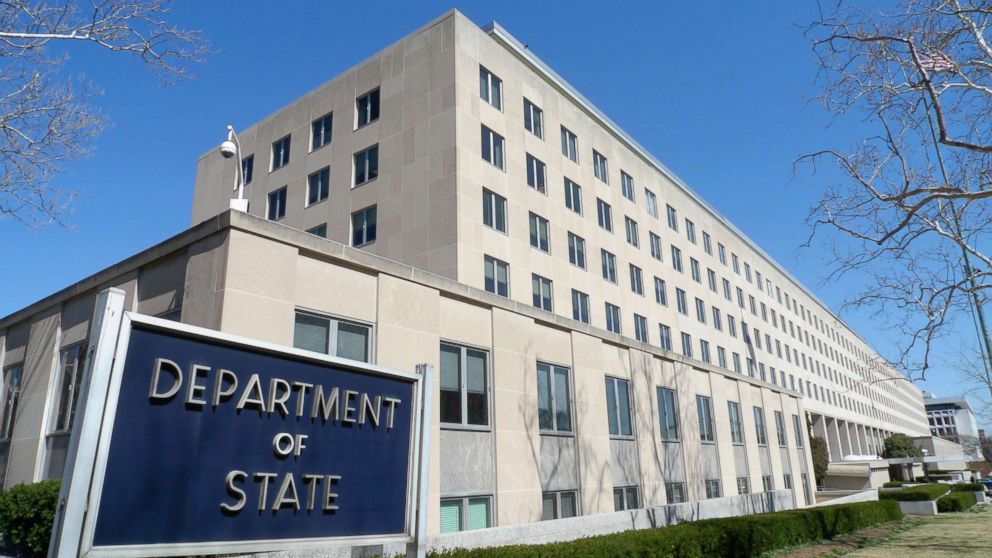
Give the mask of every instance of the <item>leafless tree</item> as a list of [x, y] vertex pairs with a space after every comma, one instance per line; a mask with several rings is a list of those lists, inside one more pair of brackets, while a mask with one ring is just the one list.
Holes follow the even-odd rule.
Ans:
[[984, 437], [979, 439], [979, 446], [982, 455], [984, 459], [987, 463], [992, 464], [992, 437]]
[[94, 88], [67, 74], [64, 67], [72, 48], [90, 47], [139, 58], [147, 68], [168, 83], [186, 77], [188, 63], [200, 60], [207, 51], [199, 32], [178, 29], [167, 21], [172, 5], [164, 0], [67, 0], [63, 2], [40, 0], [0, 0], [0, 218], [12, 218], [31, 226], [61, 221], [74, 192], [54, 187], [53, 178], [59, 174], [65, 161], [81, 157], [87, 153], [92, 139], [101, 131], [105, 119], [86, 103]]
[[870, 309], [900, 332], [904, 341], [893, 362], [914, 378], [925, 378], [935, 341], [950, 335], [956, 319], [971, 321], [972, 304], [987, 302], [992, 264], [988, 243], [992, 229], [992, 54], [992, 0], [905, 0], [884, 8], [841, 4], [820, 5], [820, 17], [806, 29], [819, 63], [820, 104], [839, 118], [853, 118], [868, 132], [851, 146], [824, 149], [799, 158], [825, 186], [821, 200], [811, 208], [808, 219], [813, 230], [809, 242], [824, 241], [834, 249], [830, 280], [848, 274], [869, 279], [862, 290], [848, 300], [845, 307]]

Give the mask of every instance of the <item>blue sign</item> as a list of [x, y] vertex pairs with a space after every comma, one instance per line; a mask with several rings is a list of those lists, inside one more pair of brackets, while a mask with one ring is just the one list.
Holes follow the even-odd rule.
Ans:
[[254, 349], [134, 322], [130, 330], [92, 541], [93, 547], [401, 535], [409, 532], [408, 516], [415, 420], [415, 379], [371, 372], [361, 368], [262, 349]]

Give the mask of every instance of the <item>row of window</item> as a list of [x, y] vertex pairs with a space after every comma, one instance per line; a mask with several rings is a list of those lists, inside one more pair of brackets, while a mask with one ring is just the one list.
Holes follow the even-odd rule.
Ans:
[[[743, 262], [743, 274], [749, 283], [754, 282], [758, 289], [787, 307], [837, 343], [854, 352], [863, 353], [851, 344], [831, 326], [800, 304], [797, 299], [784, 292], [784, 302], [781, 287], [774, 287], [769, 279], [763, 278], [760, 272], [752, 269], [749, 263]], [[504, 171], [505, 138], [484, 125], [482, 131], [483, 159]], [[480, 97], [500, 111], [503, 107], [502, 80], [480, 65]], [[543, 111], [528, 99], [524, 98], [524, 127], [539, 138], [544, 139], [544, 122]], [[546, 165], [528, 152], [527, 157], [527, 183], [534, 189], [546, 193]], [[562, 156], [578, 164], [578, 140], [577, 135], [563, 125], [561, 129]], [[582, 213], [581, 187], [573, 181], [564, 177], [566, 207], [578, 213]], [[608, 160], [603, 154], [593, 149], [592, 154], [594, 174], [600, 181], [609, 184]], [[840, 364], [846, 357], [815, 338], [811, 341], [807, 330], [805, 334], [807, 344], [818, 348], [821, 352]], [[620, 173], [621, 192], [625, 198], [635, 202], [634, 179], [622, 169]], [[598, 214], [600, 225], [612, 231], [612, 220], [606, 203], [598, 199]], [[666, 210], [669, 228], [679, 231], [679, 221], [676, 209], [669, 205]], [[657, 200], [652, 191], [645, 189], [648, 213], [657, 217]], [[691, 220], [685, 218], [685, 234], [690, 243], [697, 244], [696, 227]], [[636, 246], [636, 222], [627, 217], [628, 242]], [[703, 248], [708, 255], [713, 255], [712, 237], [705, 231], [701, 231]], [[723, 265], [728, 265], [727, 252], [723, 244], [717, 243], [718, 258]], [[741, 261], [735, 253], [730, 256], [734, 272], [741, 276]], [[845, 364], [849, 369], [859, 369], [865, 377], [864, 370], [848, 360]], [[873, 388], [862, 385], [859, 391], [867, 397]], [[680, 261], [672, 263], [681, 269]], [[505, 213], [500, 220], [505, 224]], [[766, 314], [763, 302], [762, 315]]]

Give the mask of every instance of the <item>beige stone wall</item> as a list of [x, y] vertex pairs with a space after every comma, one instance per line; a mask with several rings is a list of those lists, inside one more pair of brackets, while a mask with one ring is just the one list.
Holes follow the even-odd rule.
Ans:
[[[378, 227], [376, 242], [365, 250], [450, 277], [455, 277], [455, 225], [452, 219], [455, 204], [453, 16], [449, 13], [364, 61], [258, 123], [238, 132], [244, 156], [254, 155], [253, 181], [245, 190], [251, 213], [265, 217], [268, 193], [287, 186], [287, 211], [282, 223], [303, 231], [326, 223], [327, 237], [346, 244], [350, 242], [352, 213], [372, 205], [377, 205]], [[233, 193], [235, 164], [212, 149], [198, 160], [191, 225], [227, 210]], [[379, 149], [379, 177], [355, 188], [352, 155], [378, 143]], [[356, 130], [356, 98], [378, 87], [380, 91], [380, 119]], [[329, 199], [307, 206], [307, 176], [329, 165], [330, 171]], [[331, 143], [311, 151], [311, 122], [329, 113], [333, 114]], [[291, 134], [290, 162], [271, 172], [271, 143]]]

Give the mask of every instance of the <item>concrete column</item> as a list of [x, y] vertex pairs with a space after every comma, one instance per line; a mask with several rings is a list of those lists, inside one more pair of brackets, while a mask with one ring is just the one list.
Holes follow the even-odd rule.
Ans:
[[843, 450], [841, 444], [840, 432], [837, 423], [837, 419], [827, 418], [828, 424], [828, 446], [830, 449], [831, 461], [842, 461], [843, 457]]
[[826, 419], [823, 415], [813, 414], [811, 413], [813, 435], [821, 438], [826, 442], [826, 447], [828, 455], [828, 461], [832, 460], [832, 452], [827, 430], [826, 425]]
[[843, 457], [852, 453], [849, 428], [848, 427], [849, 423], [846, 421], [837, 421], [838, 437], [840, 441], [841, 453], [841, 461]]
[[860, 427], [857, 423], [849, 423], [851, 428], [853, 431], [853, 437], [852, 450], [858, 455], [862, 455], [864, 454], [862, 442], [862, 437]]

